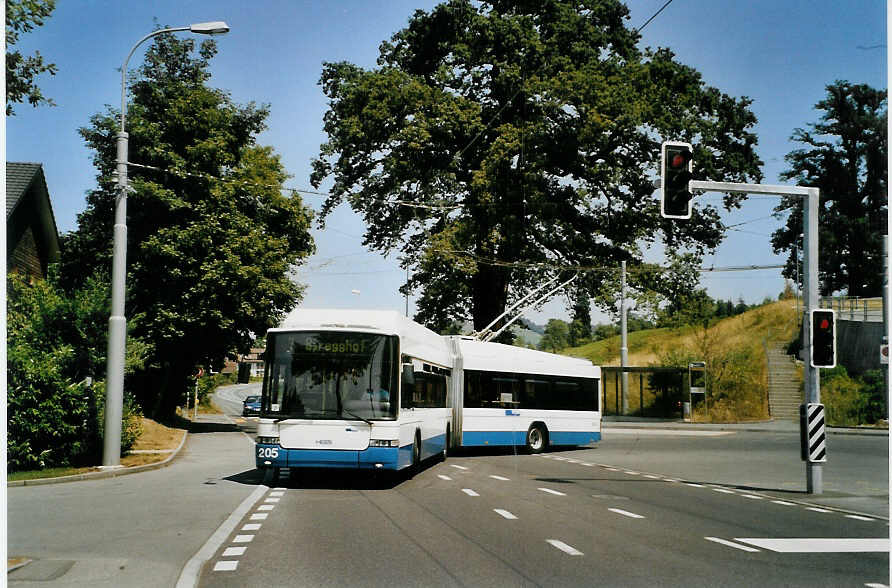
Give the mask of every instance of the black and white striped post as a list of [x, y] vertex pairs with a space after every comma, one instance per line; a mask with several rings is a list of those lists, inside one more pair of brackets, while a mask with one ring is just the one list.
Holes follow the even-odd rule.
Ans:
[[821, 463], [826, 462], [826, 439], [824, 405], [819, 403], [805, 403], [800, 406], [800, 421], [801, 455], [802, 460], [808, 463]]

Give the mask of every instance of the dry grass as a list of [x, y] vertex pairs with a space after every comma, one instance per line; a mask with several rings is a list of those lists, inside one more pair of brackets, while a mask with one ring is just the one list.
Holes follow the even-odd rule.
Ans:
[[[121, 466], [130, 467], [160, 462], [168, 458], [181, 442], [185, 431], [181, 429], [167, 427], [143, 416], [141, 425], [142, 433], [132, 448], [129, 454], [121, 457]], [[163, 453], [132, 453], [135, 451], [163, 451]]]

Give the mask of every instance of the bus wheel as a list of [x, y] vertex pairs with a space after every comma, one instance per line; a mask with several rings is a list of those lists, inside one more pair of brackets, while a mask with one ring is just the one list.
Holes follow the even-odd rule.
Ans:
[[272, 486], [278, 483], [279, 477], [279, 467], [270, 467], [264, 469], [263, 478], [263, 484], [268, 486]]
[[537, 454], [542, 452], [545, 450], [547, 443], [547, 434], [542, 425], [538, 424], [533, 424], [528, 431], [527, 436], [527, 448], [530, 453]]
[[413, 477], [420, 471], [421, 453], [421, 444], [420, 433], [416, 431], [415, 440], [413, 444], [412, 462], [409, 468], [409, 478]]

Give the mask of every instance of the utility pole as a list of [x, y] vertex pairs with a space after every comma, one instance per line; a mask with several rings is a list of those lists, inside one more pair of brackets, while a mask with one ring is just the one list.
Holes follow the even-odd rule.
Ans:
[[628, 413], [628, 373], [625, 369], [628, 365], [627, 319], [625, 297], [626, 299], [626, 261], [621, 261], [621, 307], [620, 311], [621, 317], [621, 346], [620, 350], [622, 371], [621, 376], [622, 414], [624, 415]]

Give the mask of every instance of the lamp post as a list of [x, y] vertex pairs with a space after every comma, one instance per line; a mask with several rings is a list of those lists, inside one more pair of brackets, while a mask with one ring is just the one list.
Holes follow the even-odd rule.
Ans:
[[125, 131], [126, 109], [126, 74], [128, 61], [139, 45], [148, 39], [160, 34], [181, 31], [213, 35], [227, 33], [230, 27], [224, 22], [217, 21], [157, 30], [143, 37], [131, 49], [121, 68], [121, 116], [120, 129], [117, 135], [117, 153], [116, 164], [118, 191], [116, 200], [113, 249], [112, 286], [112, 306], [109, 321], [109, 332], [107, 352], [107, 369], [104, 432], [103, 467], [108, 468], [120, 467], [120, 450], [123, 404], [123, 392], [126, 340], [125, 296], [126, 286], [126, 256], [127, 232], [126, 219], [128, 135]]

